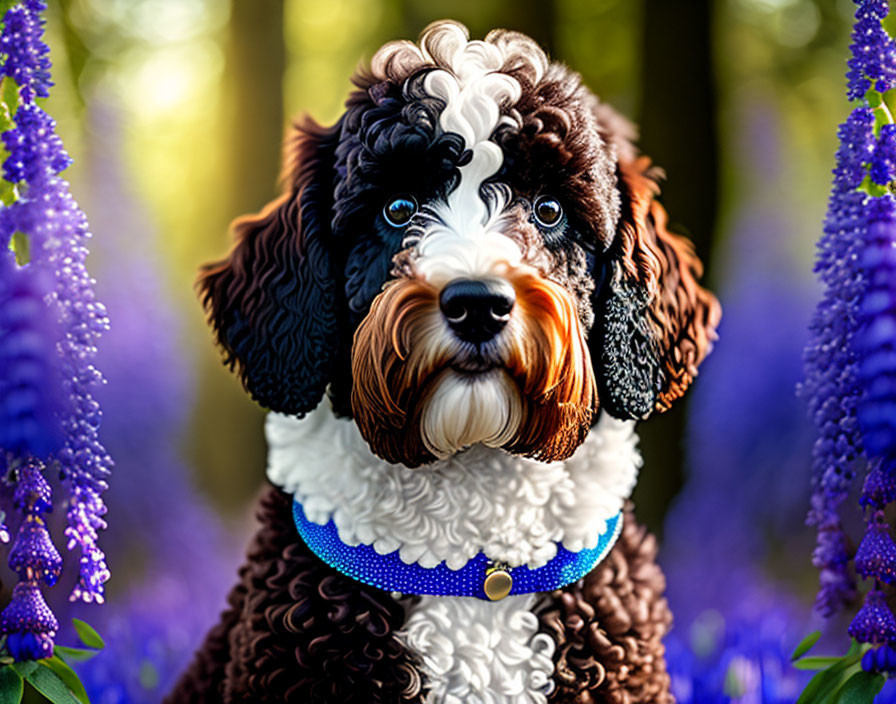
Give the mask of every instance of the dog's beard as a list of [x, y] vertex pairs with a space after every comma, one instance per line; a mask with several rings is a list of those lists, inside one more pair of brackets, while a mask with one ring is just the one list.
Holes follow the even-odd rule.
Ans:
[[501, 447], [510, 443], [517, 432], [522, 419], [522, 406], [518, 389], [506, 372], [499, 369], [477, 374], [460, 373], [449, 369], [444, 371], [436, 378], [434, 391], [429, 397], [423, 409], [420, 430], [425, 447], [436, 457], [445, 458], [455, 453], [460, 449], [478, 443], [493, 447]]
[[517, 293], [517, 308], [499, 339], [489, 344], [490, 363], [480, 372], [466, 370], [470, 350], [450, 332], [439, 311], [437, 289], [417, 278], [403, 278], [390, 283], [375, 300], [355, 335], [352, 358], [353, 380], [352, 405], [358, 427], [374, 452], [385, 459], [412, 467], [450, 455], [478, 442], [544, 461], [567, 459], [584, 439], [598, 403], [591, 362], [574, 301], [560, 286], [527, 269], [509, 276]]

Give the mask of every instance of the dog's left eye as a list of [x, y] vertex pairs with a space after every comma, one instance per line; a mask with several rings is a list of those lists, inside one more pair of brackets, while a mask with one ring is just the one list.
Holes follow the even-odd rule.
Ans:
[[383, 215], [387, 223], [392, 226], [398, 228], [406, 226], [417, 211], [418, 207], [416, 200], [410, 196], [398, 196], [389, 200], [384, 207], [383, 211]]
[[553, 228], [560, 224], [563, 218], [563, 210], [561, 205], [556, 198], [549, 196], [540, 196], [535, 201], [533, 205], [533, 212], [534, 218], [537, 224], [545, 228]]

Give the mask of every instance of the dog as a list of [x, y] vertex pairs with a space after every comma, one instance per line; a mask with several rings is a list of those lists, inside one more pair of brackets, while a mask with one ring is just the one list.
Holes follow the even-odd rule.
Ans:
[[285, 144], [284, 193], [260, 213], [235, 221], [235, 245], [227, 259], [203, 267], [198, 286], [219, 346], [252, 398], [268, 410], [269, 488], [260, 501], [258, 531], [225, 611], [166, 702], [437, 702], [441, 703], [672, 702], [661, 642], [671, 623], [654, 539], [634, 520], [628, 500], [640, 466], [634, 422], [667, 408], [686, 391], [715, 338], [721, 307], [698, 283], [702, 267], [687, 239], [671, 233], [657, 195], [659, 174], [634, 146], [635, 129], [523, 34], [498, 29], [476, 42], [461, 24], [443, 21], [427, 26], [417, 42], [388, 42], [357, 76], [343, 116], [330, 128], [302, 121]]

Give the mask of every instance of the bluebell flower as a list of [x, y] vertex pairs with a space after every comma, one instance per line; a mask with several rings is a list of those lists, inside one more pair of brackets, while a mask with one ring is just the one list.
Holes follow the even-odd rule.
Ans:
[[896, 621], [886, 602], [886, 596], [880, 589], [874, 588], [866, 594], [864, 603], [848, 627], [848, 634], [860, 642], [880, 645], [896, 640]]
[[868, 523], [866, 533], [861, 542], [855, 556], [855, 566], [857, 573], [866, 578], [870, 578], [891, 584], [896, 582], [896, 547], [890, 535], [890, 531], [883, 510], [875, 511], [872, 518]]
[[871, 163], [870, 176], [875, 183], [886, 186], [896, 178], [896, 124], [886, 124], [881, 127], [879, 138], [875, 148]]
[[31, 660], [51, 657], [53, 653], [53, 639], [58, 629], [58, 622], [44, 599], [42, 592], [34, 581], [22, 581], [14, 587], [11, 602], [0, 615], [0, 633], [6, 634], [8, 651], [16, 661]]
[[887, 190], [896, 175], [896, 126], [882, 101], [882, 94], [896, 85], [896, 44], [881, 24], [890, 9], [884, 0], [858, 0], [848, 72], [848, 98], [861, 101], [838, 131], [840, 142], [828, 210], [815, 269], [825, 288], [810, 325], [811, 337], [805, 352], [805, 380], [801, 390], [818, 431], [813, 454], [812, 496], [807, 520], [818, 528], [818, 544], [812, 560], [821, 572], [818, 608], [827, 617], [849, 602], [853, 594], [849, 542], [842, 530], [839, 511], [860, 466], [870, 468], [859, 504], [869, 510], [867, 529], [855, 557], [855, 571], [876, 584], [848, 630], [860, 641], [882, 643], [882, 632], [896, 629], [896, 623], [876, 585], [896, 581], [896, 550], [881, 510], [896, 497], [896, 304], [891, 284], [896, 274], [896, 200]]
[[852, 56], [848, 62], [849, 70], [847, 74], [848, 84], [847, 93], [849, 100], [862, 99], [871, 87], [882, 93], [896, 85], [896, 48], [893, 41], [882, 26], [881, 21], [887, 16], [889, 9], [887, 0], [862, 0], [859, 4], [852, 36], [853, 41], [851, 47]]
[[[7, 636], [8, 651], [16, 658], [48, 656], [56, 628], [49, 628], [39, 582], [52, 587], [61, 572], [61, 559], [48, 533], [43, 515], [53, 509], [51, 490], [43, 475], [44, 467], [58, 467], [65, 491], [67, 548], [80, 550], [80, 574], [71, 598], [102, 602], [109, 571], [98, 543], [98, 532], [106, 527], [103, 498], [112, 461], [97, 437], [102, 415], [93, 394], [103, 378], [93, 364], [98, 337], [109, 326], [105, 307], [96, 299], [85, 263], [89, 233], [86, 217], [70, 194], [67, 182], [58, 175], [71, 161], [55, 131], [55, 124], [35, 99], [48, 96], [51, 84], [49, 50], [44, 41], [44, 0], [23, 0], [6, 11], [0, 36], [0, 76], [13, 81], [19, 93], [10, 126], [0, 136], [8, 154], [2, 166], [3, 179], [16, 186], [13, 203], [0, 206], [0, 432], [0, 450], [8, 476], [16, 480], [15, 503], [23, 518], [9, 559], [10, 565], [19, 575], [21, 593], [0, 616], [0, 628]], [[26, 261], [18, 262], [9, 247], [16, 232], [27, 241]]]

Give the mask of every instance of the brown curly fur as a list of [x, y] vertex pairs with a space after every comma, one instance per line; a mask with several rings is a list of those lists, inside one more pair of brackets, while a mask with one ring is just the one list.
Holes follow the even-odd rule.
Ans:
[[[292, 522], [291, 497], [272, 487], [262, 497], [257, 515], [262, 525], [249, 550], [247, 562], [240, 570], [240, 580], [228, 598], [229, 606], [198, 651], [192, 663], [163, 704], [250, 703], [422, 704], [426, 686], [411, 654], [394, 638], [406, 619], [402, 607], [389, 594], [344, 577], [313, 556], [296, 533]], [[672, 704], [661, 641], [672, 621], [663, 593], [666, 580], [655, 561], [656, 541], [634, 518], [629, 506], [620, 539], [608, 556], [585, 580], [547, 595], [547, 604], [540, 609], [541, 630], [556, 640], [555, 665], [556, 690], [549, 700], [560, 704]]]
[[672, 403], [683, 395], [697, 374], [697, 368], [712, 348], [721, 316], [721, 307], [716, 297], [697, 283], [704, 270], [689, 240], [667, 230], [668, 215], [656, 198], [659, 194], [659, 171], [652, 167], [649, 157], [641, 156], [631, 162], [620, 162], [619, 169], [627, 206], [623, 211], [618, 237], [624, 271], [644, 285], [652, 300], [652, 316], [661, 333], [665, 382], [656, 404], [656, 411], [667, 411]]
[[675, 704], [669, 691], [670, 681], [665, 669], [663, 638], [671, 626], [672, 616], [664, 597], [665, 577], [656, 561], [657, 545], [654, 536], [636, 522], [629, 506], [620, 539], [607, 558], [582, 581], [551, 594], [551, 603], [540, 611], [541, 630], [552, 636], [558, 644], [554, 656], [556, 689], [549, 699], [552, 704]]
[[249, 550], [247, 563], [240, 569], [240, 581], [229, 596], [229, 606], [164, 704], [198, 703], [305, 704], [418, 704], [423, 701], [421, 678], [410, 654], [393, 637], [404, 621], [403, 609], [389, 594], [343, 576], [316, 558], [299, 538], [292, 522], [291, 497], [272, 487], [262, 497], [257, 515], [262, 525]]

